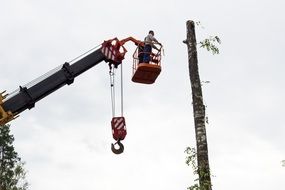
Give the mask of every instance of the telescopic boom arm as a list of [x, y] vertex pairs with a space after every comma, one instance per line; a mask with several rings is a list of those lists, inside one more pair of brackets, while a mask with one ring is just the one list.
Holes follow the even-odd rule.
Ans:
[[0, 94], [0, 125], [3, 125], [16, 118], [19, 114], [27, 109], [33, 108], [38, 101], [57, 90], [63, 86], [72, 84], [75, 78], [79, 75], [103, 61], [108, 62], [110, 66], [113, 65], [117, 68], [118, 65], [121, 64], [127, 51], [123, 45], [128, 41], [133, 41], [137, 46], [144, 43], [131, 37], [129, 37], [120, 41], [116, 38], [110, 40], [104, 41], [98, 49], [92, 52], [71, 64], [66, 62], [58, 69], [49, 74], [39, 81], [34, 84], [24, 86], [20, 86], [14, 93], [10, 94], [5, 94], [5, 91]]

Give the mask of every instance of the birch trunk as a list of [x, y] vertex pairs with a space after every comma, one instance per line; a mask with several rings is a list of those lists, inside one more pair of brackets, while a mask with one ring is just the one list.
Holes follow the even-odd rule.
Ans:
[[194, 117], [195, 131], [196, 139], [197, 161], [198, 167], [199, 183], [201, 190], [212, 190], [209, 162], [208, 155], [208, 149], [206, 133], [205, 120], [205, 107], [203, 103], [202, 89], [199, 75], [197, 54], [195, 30], [195, 23], [192, 21], [187, 21], [186, 25], [187, 27], [187, 39], [183, 42], [186, 43], [188, 48], [188, 52], [189, 72], [191, 85], [192, 95], [193, 109]]

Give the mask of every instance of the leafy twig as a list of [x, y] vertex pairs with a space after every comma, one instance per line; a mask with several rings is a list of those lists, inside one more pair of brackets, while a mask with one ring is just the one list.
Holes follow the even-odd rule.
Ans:
[[206, 48], [208, 52], [209, 51], [210, 51], [214, 54], [212, 55], [216, 54], [219, 54], [219, 49], [216, 44], [219, 43], [217, 44], [221, 44], [221, 41], [219, 37], [217, 36], [210, 36], [210, 37], [200, 42], [199, 43], [201, 48]]

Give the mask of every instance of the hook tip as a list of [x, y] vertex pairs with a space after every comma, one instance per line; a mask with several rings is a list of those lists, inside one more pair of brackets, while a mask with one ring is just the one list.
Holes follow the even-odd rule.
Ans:
[[[119, 141], [117, 141], [114, 145], [112, 142], [111, 147], [111, 149], [114, 154], [119, 154], [123, 153], [124, 149], [124, 145]], [[118, 144], [119, 148], [117, 149], [115, 148], [115, 144]]]

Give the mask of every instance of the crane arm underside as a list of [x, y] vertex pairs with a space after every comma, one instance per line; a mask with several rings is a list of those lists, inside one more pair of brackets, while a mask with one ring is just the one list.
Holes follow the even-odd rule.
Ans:
[[60, 67], [53, 70], [33, 81], [24, 86], [20, 86], [19, 89], [12, 93], [4, 96], [4, 92], [0, 94], [0, 125], [6, 124], [8, 122], [12, 120], [20, 113], [27, 109], [30, 109], [34, 107], [36, 102], [40, 100], [65, 85], [73, 83], [74, 78], [96, 65], [102, 61], [109, 62], [110, 66], [112, 63], [116, 69], [119, 64], [120, 64], [124, 58], [126, 52], [127, 52], [123, 45], [129, 41], [133, 41], [137, 46], [143, 43], [131, 37], [130, 37], [120, 41], [116, 38], [110, 40], [104, 41], [99, 49], [95, 50], [87, 55], [83, 56], [72, 63], [65, 63]]
[[105, 60], [105, 55], [101, 51], [101, 49], [99, 49], [85, 57], [79, 60], [71, 65], [68, 63], [63, 64], [62, 68], [46, 78], [42, 80], [30, 87], [20, 87], [17, 93], [10, 97], [8, 96], [6, 100], [3, 102], [2, 106], [4, 110], [9, 110], [14, 114], [18, 114], [27, 109], [34, 107], [35, 103], [58, 89], [63, 86], [67, 84], [71, 84], [77, 76], [104, 60]]

